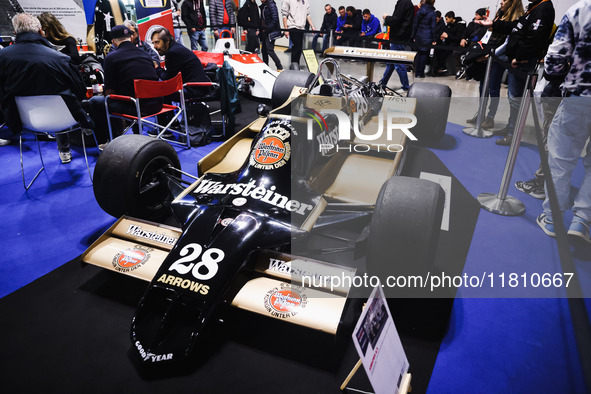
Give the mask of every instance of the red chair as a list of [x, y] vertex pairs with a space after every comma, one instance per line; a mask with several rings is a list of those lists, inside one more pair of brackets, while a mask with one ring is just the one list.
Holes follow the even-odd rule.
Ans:
[[[143, 126], [148, 125], [154, 127], [158, 132], [157, 138], [164, 140], [171, 143], [183, 146], [189, 149], [191, 145], [188, 136], [188, 126], [186, 112], [182, 78], [180, 71], [174, 78], [166, 81], [134, 80], [135, 98], [133, 97], [118, 95], [110, 95], [106, 97], [105, 104], [110, 138], [113, 139], [111, 121], [111, 117], [129, 120], [133, 123], [125, 129], [124, 133], [137, 124], [141, 134]], [[159, 112], [145, 115], [141, 115], [140, 99], [144, 99], [165, 97], [175, 93], [179, 93], [181, 102], [177, 105], [169, 104], [163, 104], [162, 108]], [[110, 100], [115, 100], [134, 103], [136, 110], [136, 114], [132, 115], [117, 113], [110, 113], [108, 104]], [[166, 125], [162, 125], [158, 123], [157, 116], [171, 111], [174, 115]], [[178, 141], [174, 139], [163, 137], [167, 131], [184, 137]], [[182, 116], [183, 121], [181, 128], [177, 129], [172, 128], [173, 123], [178, 120]], [[156, 117], [156, 122], [152, 122], [146, 118]]]

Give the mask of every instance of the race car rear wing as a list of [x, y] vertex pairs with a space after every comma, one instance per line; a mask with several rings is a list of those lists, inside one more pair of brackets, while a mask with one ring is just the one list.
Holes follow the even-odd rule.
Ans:
[[379, 49], [336, 46], [327, 49], [324, 53], [325, 57], [340, 59], [366, 61], [367, 69], [367, 74], [369, 81], [373, 80], [374, 63], [377, 62], [400, 63], [405, 64], [413, 64], [416, 54], [414, 51], [400, 51]]
[[352, 60], [361, 60], [371, 62], [391, 62], [409, 64], [413, 64], [416, 54], [414, 51], [402, 51], [379, 49], [336, 46], [327, 49], [323, 54], [327, 57]]

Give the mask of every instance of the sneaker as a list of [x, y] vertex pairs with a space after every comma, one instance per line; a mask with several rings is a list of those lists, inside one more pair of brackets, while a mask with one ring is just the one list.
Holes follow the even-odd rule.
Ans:
[[518, 190], [535, 198], [538, 199], [544, 200], [546, 196], [545, 194], [544, 185], [539, 185], [536, 181], [536, 179], [531, 179], [527, 181], [519, 181], [515, 183], [515, 188]]
[[490, 129], [494, 128], [495, 123], [494, 122], [494, 118], [488, 117], [481, 123], [481, 127], [484, 129]]
[[546, 214], [542, 213], [537, 217], [536, 221], [537, 223], [540, 227], [548, 236], [555, 237], [556, 235], [554, 228], [553, 222], [547, 218]]
[[464, 69], [459, 70], [456, 74], [455, 79], [461, 79], [465, 76], [465, 72], [466, 73]]
[[574, 216], [571, 224], [568, 230], [567, 235], [575, 236], [587, 242], [587, 243], [591, 243], [591, 238], [589, 233], [590, 231], [590, 223], [577, 216]]
[[100, 144], [98, 146], [99, 151], [102, 151], [100, 152], [104, 151], [105, 147], [107, 146], [108, 142]]
[[59, 154], [60, 159], [63, 165], [64, 164], [70, 163], [72, 158], [71, 153], [70, 151], [66, 151], [64, 152], [60, 151]]
[[0, 146], [5, 146], [11, 144], [11, 140], [4, 139], [0, 139]]
[[497, 129], [492, 131], [493, 136], [506, 136], [510, 133], [512, 133], [513, 129], [507, 126], [501, 129]]
[[508, 135], [504, 137], [495, 141], [496, 144], [502, 146], [510, 146], [512, 143], [512, 135]]
[[476, 124], [478, 116], [478, 113], [477, 113], [471, 118], [466, 120], [466, 123], [471, 124]]
[[407, 93], [409, 89], [407, 87], [406, 89], [402, 87], [400, 88], [395, 90], [394, 92], [401, 95]]

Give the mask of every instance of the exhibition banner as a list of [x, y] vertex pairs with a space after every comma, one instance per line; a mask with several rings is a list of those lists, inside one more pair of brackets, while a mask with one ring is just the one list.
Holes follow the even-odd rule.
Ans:
[[149, 43], [151, 43], [151, 33], [157, 29], [163, 27], [167, 29], [172, 33], [174, 32], [172, 16], [172, 10], [170, 0], [136, 0], [135, 3], [137, 20], [140, 39]]
[[33, 15], [38, 15], [45, 12], [51, 12], [64, 26], [67, 31], [75, 38], [78, 43], [85, 45], [86, 43], [87, 27], [83, 5], [80, 1], [72, 0], [47, 0], [40, 2], [37, 0], [19, 0], [20, 5], [24, 11]]

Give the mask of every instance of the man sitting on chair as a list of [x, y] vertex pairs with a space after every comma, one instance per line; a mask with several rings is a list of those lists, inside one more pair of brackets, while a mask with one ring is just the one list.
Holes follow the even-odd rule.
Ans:
[[[44, 33], [38, 19], [30, 14], [20, 13], [11, 18], [16, 35], [16, 40], [15, 44], [5, 48], [0, 53], [0, 100], [4, 117], [7, 125], [13, 133], [18, 133], [23, 129], [15, 101], [15, 96], [52, 95], [61, 95], [69, 109], [74, 119], [78, 121], [83, 128], [94, 128], [94, 123], [82, 108], [80, 101], [86, 97], [86, 89], [80, 72], [69, 56], [63, 54], [52, 48], [51, 44], [43, 37]], [[56, 137], [61, 162], [65, 164], [71, 162], [71, 157], [68, 134], [61, 134]]]
[[[170, 32], [165, 28], [160, 28], [153, 32], [151, 38], [154, 47], [160, 55], [165, 57], [165, 69], [160, 68], [156, 69], [161, 80], [171, 79], [181, 72], [183, 83], [190, 82], [210, 82], [198, 57], [190, 50], [184, 46], [176, 42]], [[186, 98], [198, 97], [203, 95], [204, 89], [187, 88], [185, 91]]]
[[[105, 96], [93, 96], [90, 101], [91, 114], [97, 126], [95, 131], [99, 140], [104, 140], [108, 133], [108, 127], [104, 103], [106, 96], [113, 94], [135, 97], [134, 80], [137, 79], [157, 81], [159, 79], [155, 67], [159, 67], [144, 50], [135, 46], [131, 41], [132, 31], [124, 25], [117, 25], [111, 29], [112, 44], [119, 48], [108, 54], [104, 62], [104, 71], [105, 77], [104, 92]], [[158, 112], [162, 107], [162, 98], [154, 99], [140, 99], [140, 107], [143, 116]], [[109, 100], [109, 111], [117, 113], [136, 114], [135, 107], [132, 102]], [[112, 120], [113, 137], [120, 135], [123, 130], [123, 123]], [[134, 132], [138, 132], [137, 127]]]

